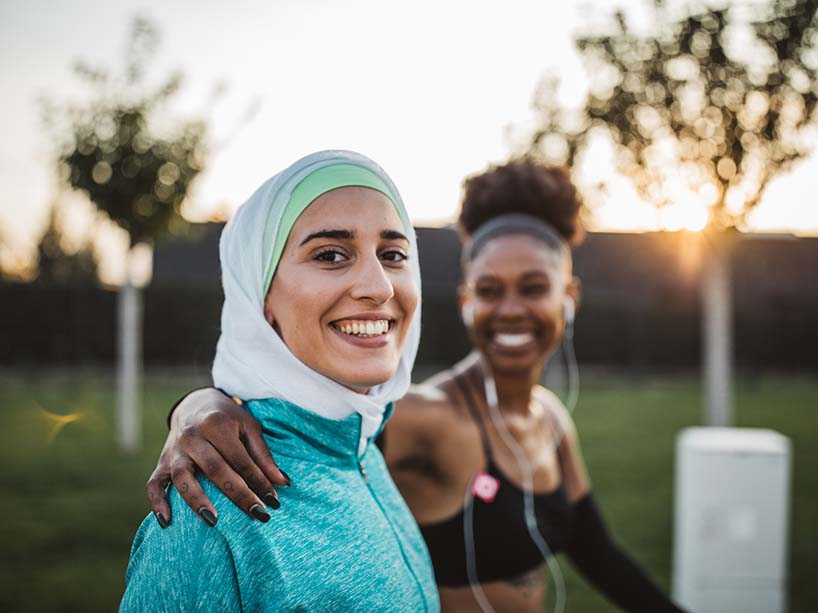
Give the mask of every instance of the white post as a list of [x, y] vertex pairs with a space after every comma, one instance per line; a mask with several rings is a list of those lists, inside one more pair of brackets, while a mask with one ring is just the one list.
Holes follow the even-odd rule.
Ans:
[[140, 405], [141, 325], [142, 315], [141, 290], [133, 284], [131, 267], [132, 249], [127, 256], [126, 280], [118, 295], [118, 364], [116, 422], [117, 438], [120, 449], [127, 453], [137, 452], [140, 444], [140, 428], [139, 409]]
[[784, 613], [787, 609], [787, 571], [791, 485], [791, 441], [779, 433], [763, 428], [687, 428], [678, 435], [676, 444], [673, 585], [674, 599], [687, 610], [699, 613]]
[[731, 426], [733, 421], [732, 408], [732, 306], [731, 294], [732, 290], [729, 246], [721, 245], [717, 241], [709, 258], [705, 261], [702, 273], [702, 301], [705, 401], [706, 412], [705, 423], [710, 426]]

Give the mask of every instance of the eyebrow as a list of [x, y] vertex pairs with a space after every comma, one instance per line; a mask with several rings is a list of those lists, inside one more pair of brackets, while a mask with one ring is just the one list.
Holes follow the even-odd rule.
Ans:
[[[299, 247], [315, 239], [324, 238], [339, 239], [350, 240], [356, 238], [356, 233], [350, 230], [330, 229], [325, 229], [309, 234], [299, 245]], [[380, 234], [380, 238], [386, 240], [403, 240], [409, 243], [409, 239], [403, 234], [395, 230], [383, 230]]]
[[[527, 271], [520, 276], [519, 280], [524, 282], [527, 281], [544, 279], [550, 281], [548, 273], [541, 271]], [[499, 278], [496, 274], [490, 273], [483, 273], [473, 283], [497, 281]]]
[[522, 280], [528, 280], [533, 278], [537, 278], [544, 277], [550, 279], [549, 274], [543, 271], [529, 271], [524, 273], [521, 277]]
[[393, 230], [383, 230], [380, 235], [381, 239], [388, 240], [403, 240], [409, 243], [409, 239], [405, 235], [400, 232]]
[[302, 246], [315, 239], [322, 238], [345, 239], [355, 239], [355, 232], [348, 230], [328, 230], [322, 230], [309, 234], [298, 246]]

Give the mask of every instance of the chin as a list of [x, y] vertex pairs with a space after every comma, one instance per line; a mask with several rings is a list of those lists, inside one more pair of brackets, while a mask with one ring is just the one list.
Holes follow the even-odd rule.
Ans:
[[542, 371], [548, 355], [544, 352], [529, 352], [525, 354], [516, 356], [499, 354], [496, 352], [483, 350], [480, 351], [485, 357], [489, 365], [493, 372], [513, 376], [528, 376], [534, 371]]
[[338, 373], [330, 377], [345, 386], [361, 393], [386, 382], [392, 378], [397, 370], [397, 363], [394, 368], [384, 368], [382, 364], [379, 368], [374, 368], [370, 369], [364, 368], [357, 369], [353, 372]]
[[489, 359], [489, 363], [491, 368], [494, 373], [512, 376], [516, 375], [521, 377], [529, 375], [532, 371], [539, 370], [539, 363], [535, 364], [530, 362], [523, 363], [507, 360], [493, 360]]

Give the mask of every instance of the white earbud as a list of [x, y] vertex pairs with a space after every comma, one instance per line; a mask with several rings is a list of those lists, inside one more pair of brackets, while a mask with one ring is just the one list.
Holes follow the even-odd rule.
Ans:
[[464, 324], [469, 328], [473, 323], [474, 317], [473, 306], [470, 302], [465, 302], [461, 308], [461, 313]]
[[564, 316], [564, 320], [566, 324], [570, 325], [574, 323], [575, 313], [575, 304], [573, 299], [569, 296], [565, 296], [563, 302]]

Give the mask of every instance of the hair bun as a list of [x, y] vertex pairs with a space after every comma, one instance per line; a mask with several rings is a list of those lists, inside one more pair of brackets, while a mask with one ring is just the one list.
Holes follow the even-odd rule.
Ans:
[[501, 165], [494, 165], [482, 173], [471, 176], [464, 181], [462, 206], [458, 221], [461, 227], [468, 235], [472, 235], [481, 225], [498, 216], [514, 213], [519, 213], [534, 216], [555, 228], [565, 241], [574, 246], [580, 242], [584, 234], [580, 219], [582, 200], [572, 182], [567, 168], [542, 163], [530, 158], [522, 157]]

